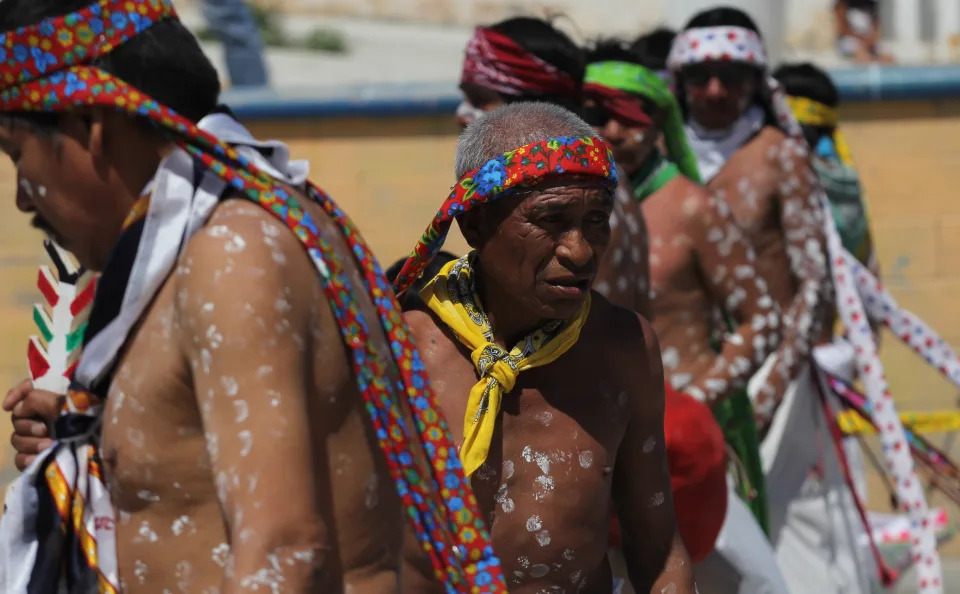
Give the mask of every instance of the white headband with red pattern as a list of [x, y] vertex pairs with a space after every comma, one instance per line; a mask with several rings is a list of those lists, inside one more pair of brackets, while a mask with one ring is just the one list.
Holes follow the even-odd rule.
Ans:
[[732, 26], [719, 26], [690, 29], [679, 33], [673, 43], [668, 59], [668, 68], [675, 71], [688, 65], [711, 61], [729, 61], [750, 64], [765, 69], [768, 63], [765, 47], [758, 33], [745, 28]]

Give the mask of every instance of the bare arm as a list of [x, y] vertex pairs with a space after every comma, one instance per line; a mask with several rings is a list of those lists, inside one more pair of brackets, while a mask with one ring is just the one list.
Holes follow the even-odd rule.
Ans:
[[821, 190], [815, 174], [809, 164], [807, 151], [793, 140], [786, 140], [781, 145], [779, 160], [781, 179], [779, 187], [781, 224], [791, 269], [797, 288], [789, 308], [785, 312], [782, 339], [776, 354], [776, 364], [765, 389], [768, 396], [774, 398], [775, 406], [783, 396], [783, 389], [806, 362], [814, 342], [819, 336], [826, 312], [832, 300], [829, 293], [831, 286], [826, 258], [826, 242], [824, 234], [824, 214], [820, 198]]
[[745, 387], [747, 382], [775, 347], [779, 339], [780, 312], [768, 291], [768, 284], [756, 271], [754, 251], [735, 222], [726, 204], [719, 200], [705, 189], [697, 187], [696, 191], [703, 193], [702, 206], [688, 221], [695, 227], [694, 246], [701, 275], [722, 309], [736, 326], [725, 337], [714, 363], [705, 373], [695, 378], [686, 392], [701, 400], [712, 403], [725, 398]]
[[614, 472], [613, 497], [622, 531], [623, 549], [631, 582], [636, 592], [691, 594], [695, 592], [691, 562], [677, 530], [670, 478], [667, 462], [664, 433], [664, 380], [659, 345], [651, 325], [639, 318], [644, 335], [644, 345], [637, 358], [637, 374], [630, 422], [617, 454]]
[[261, 220], [245, 213], [215, 220], [191, 240], [175, 278], [183, 351], [191, 366], [193, 384], [231, 551], [221, 590], [225, 594], [280, 586], [273, 592], [314, 592], [320, 585], [320, 572], [328, 547], [327, 534], [318, 505], [318, 489], [324, 487], [314, 455], [325, 443], [325, 435], [312, 434], [308, 411], [309, 349], [313, 291], [290, 291], [312, 272], [289, 233], [278, 236], [290, 264], [279, 266], [263, 246]]

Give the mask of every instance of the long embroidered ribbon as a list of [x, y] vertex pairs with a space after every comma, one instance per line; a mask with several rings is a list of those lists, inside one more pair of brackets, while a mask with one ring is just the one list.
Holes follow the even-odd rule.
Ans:
[[472, 261], [476, 254], [472, 252], [457, 260], [449, 262], [421, 292], [422, 300], [471, 352], [471, 357], [480, 379], [470, 392], [464, 418], [464, 441], [459, 454], [466, 474], [470, 476], [486, 461], [501, 405], [502, 398], [512, 390], [520, 373], [525, 370], [549, 364], [559, 358], [575, 344], [590, 312], [590, 298], [589, 294], [577, 315], [569, 320], [552, 320], [520, 341], [510, 350], [499, 347], [494, 341], [493, 330], [476, 292]]
[[662, 131], [669, 159], [678, 166], [683, 175], [696, 182], [701, 182], [696, 156], [690, 149], [684, 129], [683, 114], [675, 96], [659, 74], [638, 64], [616, 61], [605, 61], [588, 65], [584, 82], [584, 93], [588, 95], [598, 90], [609, 89], [645, 98], [650, 101], [664, 113]]
[[[308, 193], [339, 226], [362, 272], [364, 286], [377, 306], [379, 320], [390, 341], [393, 358], [402, 378], [401, 393], [392, 385], [369, 341], [368, 328], [338, 255], [320, 234], [317, 225], [286, 190], [227, 145], [197, 128], [193, 123], [115, 77], [95, 67], [84, 65], [162, 19], [176, 17], [169, 0], [102, 0], [79, 11], [0, 35], [0, 73], [4, 85], [0, 94], [0, 111], [63, 111], [79, 105], [105, 105], [151, 121], [181, 147], [240, 192], [285, 223], [301, 241], [322, 275], [324, 292], [330, 300], [347, 346], [352, 350], [354, 372], [389, 466], [422, 545], [430, 556], [438, 578], [446, 584], [447, 592], [472, 591], [482, 592], [505, 591], [505, 585], [474, 497], [463, 475], [451, 437], [434, 401], [419, 355], [400, 316], [399, 307], [374, 258], [348, 218], [325, 193], [311, 185]], [[408, 450], [411, 440], [421, 439], [432, 462], [432, 476], [422, 478]], [[413, 435], [405, 425], [398, 401], [400, 397], [409, 400], [417, 427]]]
[[[843, 248], [842, 241], [831, 216], [824, 216], [824, 227], [839, 317], [848, 331], [847, 339], [853, 344], [858, 375], [864, 385], [867, 397], [872, 407], [872, 419], [880, 431], [880, 436], [888, 466], [895, 479], [902, 508], [910, 517], [913, 529], [912, 550], [917, 566], [918, 591], [922, 594], [939, 594], [944, 590], [935, 529], [926, 520], [929, 508], [921, 484], [916, 475], [914, 462], [909, 452], [907, 433], [900, 419], [888, 385], [869, 323], [866, 310], [855, 281], [853, 259]], [[772, 107], [783, 129], [799, 142], [805, 142], [801, 128], [794, 118], [781, 86], [773, 79], [768, 79]], [[829, 214], [829, 203], [822, 188], [818, 188], [822, 210]]]
[[529, 187], [561, 177], [584, 177], [598, 180], [601, 185], [613, 191], [619, 181], [611, 150], [599, 137], [561, 137], [534, 142], [510, 151], [489, 161], [482, 166], [463, 175], [444, 202], [401, 269], [395, 282], [396, 294], [402, 293], [416, 280], [443, 245], [455, 217], [480, 205], [504, 197], [523, 187]]
[[927, 324], [915, 314], [901, 307], [878, 279], [851, 254], [845, 253], [843, 257], [853, 275], [857, 290], [861, 297], [867, 313], [872, 320], [883, 323], [899, 339], [956, 386], [960, 388], [960, 359], [948, 343], [944, 340]]

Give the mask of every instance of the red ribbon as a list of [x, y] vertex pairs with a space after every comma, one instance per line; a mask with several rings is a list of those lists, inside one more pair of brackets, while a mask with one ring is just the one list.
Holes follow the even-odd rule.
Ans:
[[578, 83], [571, 76], [526, 50], [504, 34], [479, 26], [467, 46], [460, 83], [473, 84], [510, 96], [552, 96], [578, 98]]
[[596, 83], [589, 83], [584, 85], [583, 91], [586, 98], [591, 99], [596, 102], [599, 106], [619, 123], [628, 127], [644, 127], [652, 125], [652, 119], [643, 109], [642, 103], [636, 95]]

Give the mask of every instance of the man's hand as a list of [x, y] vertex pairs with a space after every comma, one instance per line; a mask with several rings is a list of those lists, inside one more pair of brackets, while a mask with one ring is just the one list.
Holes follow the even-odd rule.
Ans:
[[23, 471], [32, 463], [36, 456], [48, 448], [54, 441], [50, 438], [49, 424], [54, 422], [58, 416], [63, 402], [63, 396], [46, 391], [33, 389], [32, 380], [26, 379], [9, 391], [2, 404], [4, 410], [11, 413], [13, 428], [11, 443], [16, 451], [15, 464], [19, 471]]

